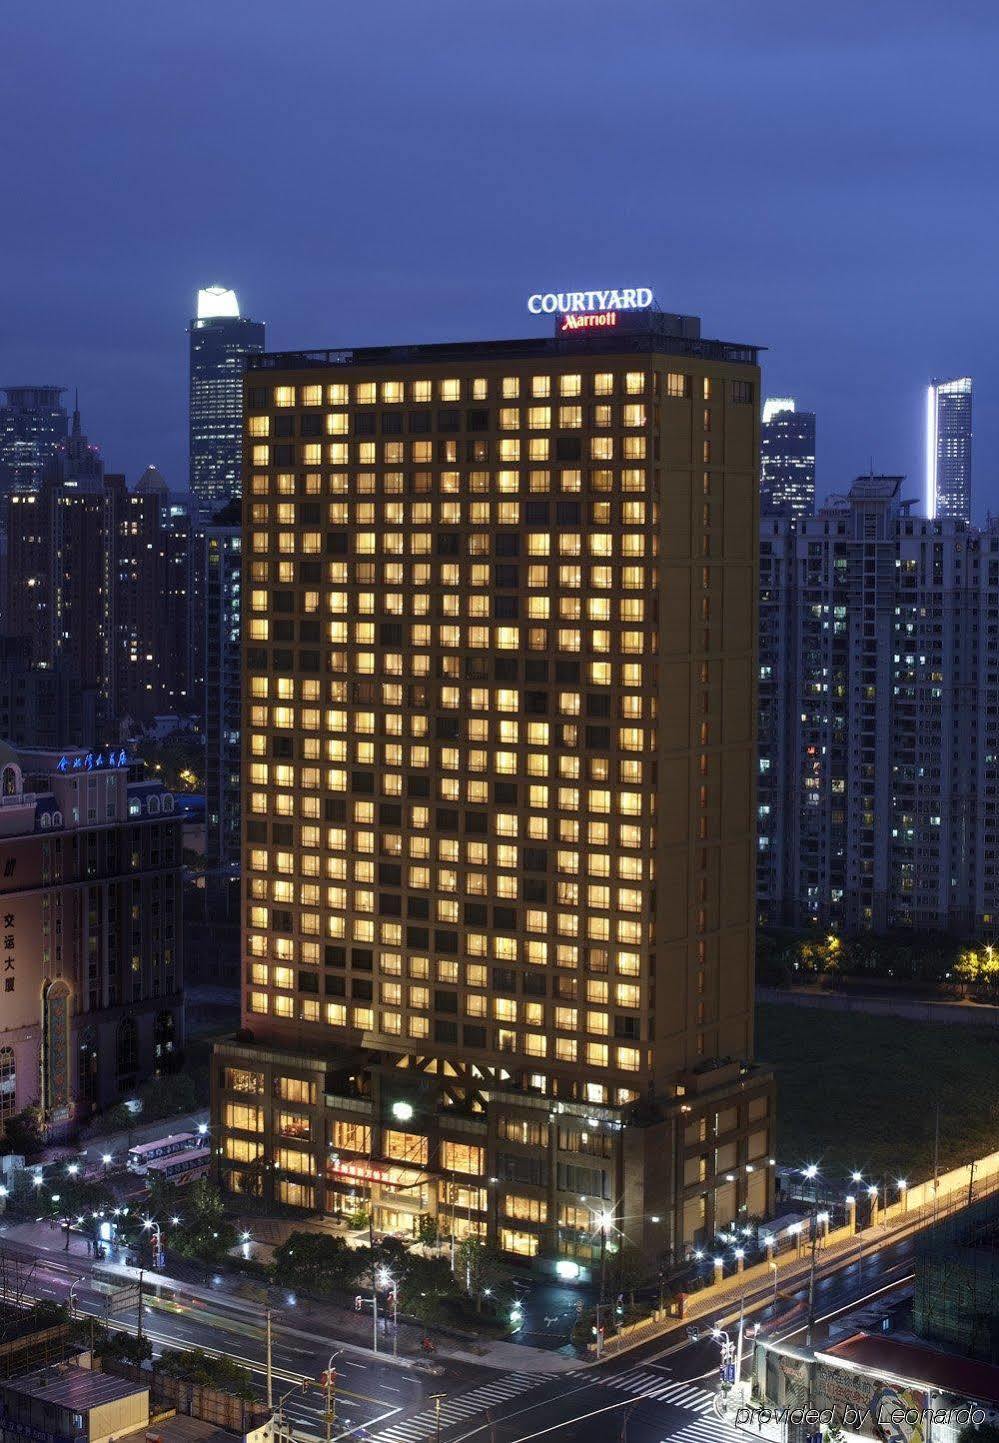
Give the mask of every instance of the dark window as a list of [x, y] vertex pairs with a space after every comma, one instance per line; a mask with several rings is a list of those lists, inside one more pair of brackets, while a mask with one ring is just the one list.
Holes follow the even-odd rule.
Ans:
[[497, 930], [506, 931], [515, 931], [517, 924], [517, 913], [515, 908], [503, 906], [493, 906], [493, 925]]
[[355, 412], [353, 427], [355, 436], [373, 436], [375, 432], [376, 417], [372, 412], [366, 411]]
[[547, 524], [549, 520], [549, 502], [538, 500], [525, 502], [525, 520], [527, 524]]
[[301, 418], [301, 436], [313, 438], [322, 436], [323, 432], [322, 425], [323, 419], [320, 414], [304, 414]]
[[403, 426], [403, 417], [401, 412], [385, 412], [381, 418], [381, 429], [383, 435], [398, 435], [402, 434]]
[[578, 461], [582, 459], [582, 438], [577, 436], [557, 436], [555, 454], [556, 460], [564, 462]]
[[438, 416], [438, 429], [443, 432], [449, 433], [459, 431], [461, 426], [460, 412], [452, 409], [440, 410]]
[[448, 1044], [456, 1044], [458, 1039], [457, 1023], [449, 1021], [435, 1020], [434, 1027], [434, 1037], [436, 1042]]
[[412, 412], [409, 417], [409, 429], [412, 434], [428, 434], [432, 429], [432, 417], [430, 412]]
[[280, 444], [273, 447], [273, 457], [275, 465], [284, 466], [292, 466], [294, 463], [294, 446], [291, 444]]
[[508, 532], [500, 532], [495, 535], [494, 550], [496, 556], [513, 557], [519, 556], [519, 534]]
[[518, 619], [519, 614], [519, 600], [518, 596], [502, 595], [495, 595], [493, 601], [493, 611], [495, 619], [510, 620]]
[[581, 504], [577, 501], [559, 501], [556, 505], [556, 520], [561, 525], [572, 525], [579, 524], [581, 520]]
[[341, 968], [346, 965], [346, 947], [339, 945], [326, 945], [324, 951], [324, 958], [326, 967], [336, 967]]
[[298, 991], [313, 994], [318, 993], [319, 988], [318, 983], [318, 974], [310, 971], [300, 970], [298, 974]]
[[458, 996], [456, 992], [446, 990], [436, 989], [434, 995], [434, 1001], [435, 1011], [450, 1014], [457, 1014], [458, 1008]]
[[494, 583], [497, 588], [516, 589], [519, 585], [519, 569], [516, 565], [500, 564], [494, 567]]
[[273, 434], [278, 437], [286, 438], [294, 435], [294, 414], [283, 414], [273, 417]]
[[466, 423], [468, 430], [478, 432], [489, 430], [490, 412], [486, 409], [472, 409], [467, 412]]

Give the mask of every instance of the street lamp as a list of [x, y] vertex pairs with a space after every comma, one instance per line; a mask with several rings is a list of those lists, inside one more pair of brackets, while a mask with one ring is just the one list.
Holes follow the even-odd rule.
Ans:
[[395, 1280], [387, 1268], [383, 1266], [379, 1269], [378, 1280], [381, 1286], [391, 1289], [391, 1297], [393, 1312], [393, 1355], [397, 1357], [398, 1325], [397, 1321], [398, 1299], [398, 1290]]
[[442, 1393], [436, 1393], [430, 1396], [435, 1405], [435, 1443], [440, 1443], [441, 1421], [441, 1404], [448, 1394]]
[[391, 1104], [391, 1114], [396, 1121], [403, 1122], [407, 1122], [411, 1121], [414, 1115], [414, 1110], [413, 1106], [410, 1102], [403, 1100], [397, 1100]]

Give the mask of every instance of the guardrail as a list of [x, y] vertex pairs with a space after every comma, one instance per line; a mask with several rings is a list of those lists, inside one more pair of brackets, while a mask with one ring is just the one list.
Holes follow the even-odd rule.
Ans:
[[[851, 1209], [846, 1225], [818, 1233], [816, 1244], [817, 1267], [827, 1267], [836, 1257], [848, 1255], [854, 1237], [875, 1247], [896, 1233], [915, 1232], [966, 1208], [977, 1199], [999, 1190], [999, 1150], [923, 1183], [905, 1188], [893, 1204], [874, 1206], [870, 1223], [858, 1232], [855, 1209]], [[808, 1271], [811, 1258], [811, 1234], [807, 1224], [792, 1244], [774, 1252], [773, 1256], [739, 1269], [691, 1294], [680, 1294], [668, 1309], [622, 1328], [613, 1335], [587, 1347], [590, 1360], [607, 1359], [671, 1330], [680, 1321], [717, 1313], [741, 1299], [758, 1293]]]

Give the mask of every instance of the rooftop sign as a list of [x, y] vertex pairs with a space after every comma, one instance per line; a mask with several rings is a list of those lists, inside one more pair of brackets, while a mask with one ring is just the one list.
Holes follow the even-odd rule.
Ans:
[[57, 770], [63, 772], [85, 770], [89, 771], [123, 767], [129, 764], [125, 749], [113, 749], [109, 751], [89, 752], [71, 757], [62, 755], [57, 765]]
[[536, 293], [530, 296], [527, 303], [527, 310], [532, 314], [556, 314], [565, 315], [581, 313], [646, 310], [652, 307], [654, 298], [650, 287], [555, 293]]

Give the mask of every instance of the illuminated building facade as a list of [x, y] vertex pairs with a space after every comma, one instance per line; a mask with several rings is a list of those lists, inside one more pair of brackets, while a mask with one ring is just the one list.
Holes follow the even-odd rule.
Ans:
[[210, 287], [198, 291], [197, 314], [189, 325], [189, 435], [190, 491], [208, 508], [217, 508], [229, 498], [241, 496], [242, 413], [242, 374], [247, 358], [264, 351], [265, 325], [240, 316], [236, 293], [221, 287]]
[[761, 432], [761, 516], [811, 516], [814, 510], [816, 453], [815, 446], [815, 413], [799, 411], [793, 398], [767, 398], [764, 405]]
[[627, 333], [265, 356], [246, 375], [243, 629], [244, 1031], [216, 1049], [212, 1093], [228, 1187], [334, 1216], [371, 1206], [376, 1229], [410, 1231], [424, 1212], [458, 1236], [473, 1232], [568, 1275], [591, 1267], [603, 1228], [651, 1254], [684, 1253], [736, 1218], [765, 1215], [771, 1202], [772, 1074], [753, 1064], [755, 638], [759, 376], [754, 348], [700, 339], [697, 320], [651, 314]]
[[53, 1127], [131, 1093], [135, 1086], [155, 1073], [174, 1070], [183, 1048], [183, 1008], [180, 817], [160, 783], [145, 781], [123, 751], [14, 749], [0, 742], [0, 936], [0, 1123], [28, 1106], [41, 1106]]
[[932, 381], [927, 390], [927, 484], [926, 507], [929, 518], [953, 518], [969, 523], [971, 516], [972, 411], [973, 383], [971, 377]]

